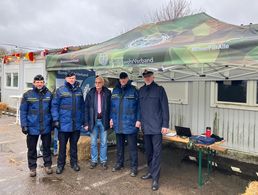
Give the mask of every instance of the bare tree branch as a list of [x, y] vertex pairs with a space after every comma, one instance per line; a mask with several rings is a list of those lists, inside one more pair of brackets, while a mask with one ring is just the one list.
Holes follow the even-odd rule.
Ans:
[[164, 21], [172, 20], [189, 15], [190, 15], [201, 12], [201, 9], [197, 11], [193, 11], [191, 8], [191, 2], [188, 0], [170, 0], [167, 5], [163, 5], [160, 9], [158, 9], [153, 13], [149, 14], [149, 21], [154, 23]]

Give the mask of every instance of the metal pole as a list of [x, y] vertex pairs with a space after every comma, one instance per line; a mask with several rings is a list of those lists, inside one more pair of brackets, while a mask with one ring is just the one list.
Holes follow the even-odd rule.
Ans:
[[198, 166], [199, 164], [198, 171], [198, 185], [200, 188], [203, 184], [202, 179], [202, 150], [200, 147], [198, 150], [199, 155], [199, 159], [198, 162], [199, 160]]

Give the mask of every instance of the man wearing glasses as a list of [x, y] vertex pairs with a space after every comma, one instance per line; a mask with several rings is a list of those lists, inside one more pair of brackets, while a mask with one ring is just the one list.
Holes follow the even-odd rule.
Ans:
[[95, 86], [88, 93], [85, 100], [85, 122], [84, 126], [85, 130], [91, 132], [91, 159], [90, 168], [93, 169], [97, 166], [98, 162], [98, 143], [97, 141], [99, 133], [100, 143], [100, 153], [99, 157], [100, 161], [100, 164], [105, 171], [108, 168], [107, 163], [107, 129], [109, 129], [110, 111], [110, 104], [111, 92], [108, 88], [104, 86], [104, 80], [102, 76], [97, 76], [95, 80]]

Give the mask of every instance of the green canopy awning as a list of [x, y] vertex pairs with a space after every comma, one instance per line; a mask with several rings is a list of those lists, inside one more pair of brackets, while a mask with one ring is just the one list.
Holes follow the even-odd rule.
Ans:
[[160, 77], [164, 79], [185, 80], [193, 80], [196, 78], [213, 79], [217, 80], [226, 79], [236, 79], [240, 76], [255, 75], [258, 70], [258, 30], [251, 25], [245, 26], [236, 26], [222, 22], [204, 13], [194, 15], [185, 17], [175, 20], [140, 26], [126, 33], [112, 39], [89, 48], [74, 52], [58, 55], [47, 56], [46, 66], [48, 71], [63, 69], [92, 69], [110, 74], [115, 73], [114, 71], [123, 69], [133, 74], [136, 78], [144, 68], [149, 68], [159, 73]]

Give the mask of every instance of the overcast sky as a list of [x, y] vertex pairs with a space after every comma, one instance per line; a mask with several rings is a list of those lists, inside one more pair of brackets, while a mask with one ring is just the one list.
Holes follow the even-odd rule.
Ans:
[[[149, 14], [167, 3], [170, 0], [0, 0], [0, 48], [4, 44], [13, 44], [18, 46], [39, 49], [40, 47], [45, 48], [56, 48], [97, 43], [110, 39], [143, 23]], [[222, 21], [238, 25], [243, 24], [258, 23], [258, 15], [257, 17], [258, 4], [258, 0], [221, 0], [217, 1], [213, 0], [191, 0], [191, 8], [194, 10], [202, 9], [208, 14]]]

